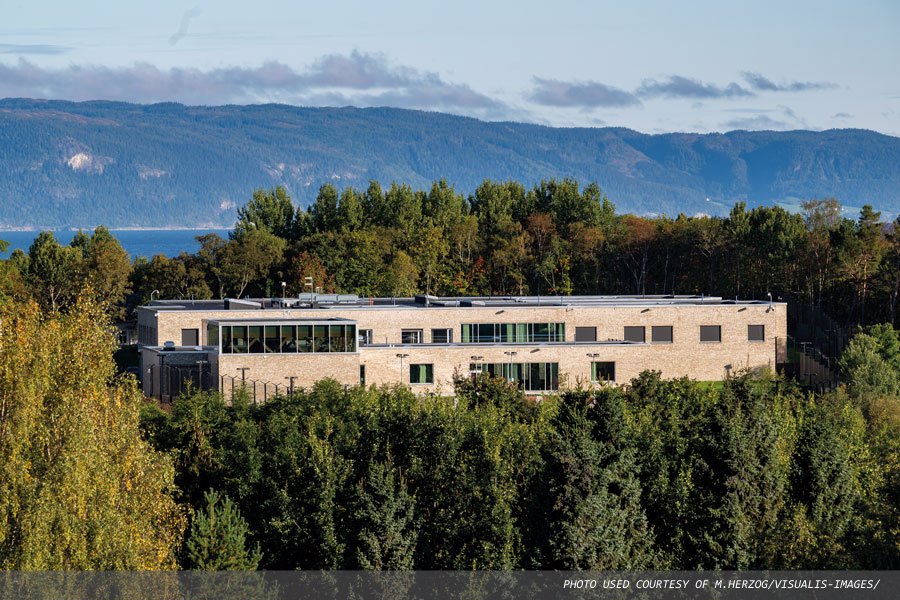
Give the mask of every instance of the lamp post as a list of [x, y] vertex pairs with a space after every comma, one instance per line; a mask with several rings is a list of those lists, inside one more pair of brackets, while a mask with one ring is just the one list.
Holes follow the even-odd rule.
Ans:
[[516, 351], [505, 351], [504, 353], [508, 358], [508, 380], [513, 383], [512, 370], [513, 358], [518, 355]]
[[471, 371], [472, 379], [474, 384], [477, 378], [477, 374], [481, 372], [480, 363], [484, 357], [480, 355], [473, 355], [469, 357], [473, 362], [473, 367]]
[[596, 381], [594, 364], [596, 360], [600, 355], [599, 353], [588, 353], [585, 355], [591, 359], [590, 371], [591, 387], [591, 398], [594, 403], [596, 399], [595, 394], [595, 387]]
[[282, 290], [282, 296], [283, 306], [286, 300], [286, 282], [282, 280], [281, 284]]
[[289, 397], [293, 397], [294, 387], [294, 381], [299, 377], [295, 376], [286, 376], [285, 379], [289, 381]]
[[402, 385], [403, 381], [403, 360], [409, 356], [409, 354], [405, 353], [397, 353], [396, 356], [400, 361], [400, 382]]

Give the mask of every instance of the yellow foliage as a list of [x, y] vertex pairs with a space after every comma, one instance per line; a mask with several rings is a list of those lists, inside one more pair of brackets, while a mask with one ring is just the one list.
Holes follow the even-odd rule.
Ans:
[[0, 568], [35, 570], [60, 569], [134, 570], [175, 568], [175, 556], [185, 525], [183, 510], [173, 501], [174, 471], [169, 459], [153, 450], [140, 438], [139, 409], [142, 399], [132, 380], [116, 380], [112, 358], [115, 342], [102, 307], [83, 297], [66, 313], [42, 314], [35, 303], [6, 306], [0, 314], [0, 481]]

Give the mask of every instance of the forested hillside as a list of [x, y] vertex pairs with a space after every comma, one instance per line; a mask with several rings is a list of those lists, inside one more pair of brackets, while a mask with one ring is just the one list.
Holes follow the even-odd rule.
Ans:
[[300, 206], [310, 203], [323, 182], [365, 188], [371, 180], [422, 187], [441, 177], [467, 195], [486, 179], [515, 180], [529, 186], [547, 178], [572, 178], [583, 184], [596, 181], [623, 212], [666, 214], [725, 214], [738, 199], [752, 206], [784, 200], [789, 203], [828, 196], [857, 209], [865, 203], [890, 213], [900, 212], [900, 139], [860, 130], [648, 135], [625, 129], [553, 128], [520, 123], [486, 122], [445, 114], [382, 108], [303, 108], [279, 105], [192, 107], [175, 104], [138, 105], [109, 102], [73, 102], [0, 99], [0, 227], [133, 226], [198, 226], [234, 224], [237, 207], [258, 187], [284, 186]]

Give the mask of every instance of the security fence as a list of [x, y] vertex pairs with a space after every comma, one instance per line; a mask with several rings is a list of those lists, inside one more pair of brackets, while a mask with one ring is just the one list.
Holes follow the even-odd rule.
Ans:
[[284, 383], [279, 384], [238, 376], [223, 375], [216, 377], [209, 369], [208, 365], [171, 365], [167, 364], [162, 366], [152, 365], [146, 374], [150, 379], [150, 384], [146, 394], [163, 402], [170, 402], [189, 390], [220, 391], [226, 400], [230, 400], [243, 389], [246, 389], [247, 399], [256, 404], [265, 402], [275, 397], [292, 394], [295, 388], [293, 382], [294, 378], [290, 378]]

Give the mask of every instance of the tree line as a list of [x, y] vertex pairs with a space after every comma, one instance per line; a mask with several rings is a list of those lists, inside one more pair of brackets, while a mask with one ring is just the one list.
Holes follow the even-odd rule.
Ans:
[[735, 205], [727, 217], [620, 215], [595, 183], [582, 188], [574, 180], [547, 180], [529, 189], [517, 183], [486, 181], [467, 198], [440, 180], [424, 191], [395, 183], [385, 190], [375, 181], [364, 190], [324, 185], [308, 209], [296, 208], [284, 189], [258, 190], [238, 212], [238, 222], [227, 240], [215, 234], [199, 237], [200, 250], [171, 258], [161, 255], [129, 261], [117, 243], [103, 227], [89, 236], [80, 233], [69, 247], [60, 247], [50, 233], [42, 233], [27, 252], [14, 252], [0, 272], [0, 295], [34, 298], [47, 309], [70, 301], [89, 282], [117, 317], [123, 317], [135, 306], [147, 302], [155, 289], [161, 298], [192, 299], [282, 295], [282, 281], [288, 294], [302, 293], [307, 276], [323, 291], [373, 296], [408, 296], [419, 292], [442, 295], [703, 294], [749, 299], [788, 295], [821, 309], [844, 324], [896, 323], [900, 288], [900, 240], [895, 223], [882, 223], [880, 213], [865, 205], [858, 216], [847, 215], [836, 199], [806, 201], [800, 215], [778, 207]]
[[740, 373], [718, 386], [646, 372], [625, 386], [573, 391], [535, 403], [503, 379], [482, 375], [456, 381], [456, 397], [416, 396], [406, 387], [345, 387], [330, 379], [256, 406], [240, 391], [230, 403], [214, 392], [188, 391], [166, 410], [142, 397], [133, 377], [114, 374], [112, 321], [89, 293], [62, 310], [41, 311], [36, 302], [3, 303], [0, 334], [0, 567], [8, 569], [446, 569], [833, 568], [894, 569], [900, 563], [900, 337], [888, 324], [868, 328], [849, 343], [840, 363], [847, 384], [834, 393], [814, 395], [775, 375]]

